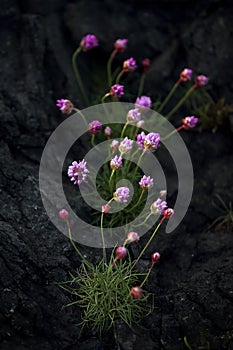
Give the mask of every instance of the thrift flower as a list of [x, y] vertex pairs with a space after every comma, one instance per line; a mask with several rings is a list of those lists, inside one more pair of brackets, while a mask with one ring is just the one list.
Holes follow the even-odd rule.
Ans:
[[161, 190], [159, 193], [159, 198], [164, 199], [162, 198], [166, 198], [167, 192], [166, 190]]
[[122, 52], [126, 49], [128, 41], [127, 39], [119, 39], [115, 41], [114, 46], [115, 50], [118, 52]]
[[109, 212], [111, 209], [110, 205], [106, 204], [104, 205], [102, 205], [102, 213], [106, 214], [109, 213]]
[[195, 83], [197, 87], [203, 87], [207, 85], [209, 80], [209, 78], [204, 75], [200, 75], [196, 77], [195, 82]]
[[143, 74], [145, 74], [150, 66], [151, 62], [150, 59], [146, 58], [144, 59], [143, 59], [141, 63], [143, 67]]
[[168, 209], [165, 209], [163, 215], [164, 213], [164, 218], [169, 218], [173, 216], [174, 214], [174, 210], [170, 208], [166, 208]]
[[193, 71], [191, 69], [185, 68], [180, 74], [180, 81], [182, 82], [186, 82], [191, 80], [192, 79], [192, 75]]
[[183, 127], [185, 130], [189, 130], [195, 127], [198, 121], [198, 120], [199, 119], [194, 116], [189, 116], [187, 117], [182, 120], [183, 124]]
[[129, 232], [126, 239], [124, 244], [130, 244], [128, 243], [138, 242], [140, 238], [139, 237], [137, 233], [135, 232]]
[[162, 201], [160, 198], [158, 199], [153, 203], [152, 204], [150, 208], [151, 212], [155, 215], [160, 215], [164, 213], [164, 211], [167, 207], [167, 203], [166, 201]]
[[133, 59], [132, 57], [128, 59], [123, 62], [123, 68], [125, 72], [130, 72], [134, 71], [137, 67], [136, 60], [135, 62], [134, 57]]
[[99, 132], [101, 130], [102, 126], [102, 124], [97, 120], [95, 120], [90, 123], [89, 124], [89, 131], [91, 134], [95, 134]]
[[114, 139], [111, 143], [110, 148], [112, 149], [112, 153], [116, 153], [115, 152], [117, 149], [119, 145], [119, 141], [115, 140]]
[[69, 214], [67, 210], [65, 209], [61, 209], [59, 212], [59, 217], [64, 220], [67, 220], [69, 216]]
[[152, 151], [153, 153], [160, 145], [160, 134], [156, 133], [148, 133], [150, 134], [146, 135], [144, 142], [144, 147], [148, 150]]
[[110, 161], [110, 165], [111, 169], [115, 170], [119, 170], [122, 166], [122, 158], [121, 156], [117, 156], [117, 155]]
[[108, 125], [104, 130], [105, 135], [108, 137], [112, 135], [112, 131], [110, 127]]
[[139, 183], [140, 187], [145, 190], [145, 189], [149, 190], [152, 186], [153, 188], [153, 178], [149, 178], [151, 177], [149, 175], [148, 177], [144, 175], [141, 179]]
[[125, 247], [121, 246], [120, 246], [116, 248], [115, 253], [115, 259], [122, 259], [126, 257], [127, 255], [127, 249]]
[[141, 118], [141, 114], [138, 108], [134, 108], [136, 109], [129, 110], [129, 112], [127, 114], [127, 121], [132, 123], [135, 124], [140, 121]]
[[57, 100], [57, 102], [56, 107], [57, 105], [63, 114], [70, 114], [72, 111], [74, 107], [74, 106], [71, 102], [70, 100], [64, 99], [59, 99], [61, 100]]
[[137, 141], [136, 141], [140, 148], [144, 148], [144, 144], [145, 138], [146, 136], [144, 132], [141, 132], [141, 133], [137, 135]]
[[74, 183], [75, 185], [78, 184], [78, 185], [82, 183], [82, 182], [86, 182], [87, 175], [89, 172], [86, 166], [86, 161], [85, 163], [84, 158], [81, 162], [80, 160], [79, 163], [76, 161], [72, 162], [72, 165], [69, 166], [68, 171], [68, 175]]
[[82, 46], [83, 51], [87, 51], [99, 45], [98, 41], [95, 35], [89, 34], [85, 36], [84, 36], [81, 41], [80, 44], [81, 48]]
[[152, 264], [156, 263], [160, 258], [160, 256], [159, 252], [156, 252], [152, 254]]
[[136, 287], [132, 287], [130, 291], [131, 296], [135, 299], [139, 299], [141, 298], [143, 294], [142, 289], [140, 286], [134, 286]]
[[127, 201], [128, 196], [129, 198], [130, 192], [130, 191], [128, 187], [119, 187], [114, 194], [114, 200], [116, 200], [118, 202], [124, 202], [126, 203]]
[[135, 104], [135, 107], [137, 107], [143, 110], [145, 110], [151, 108], [152, 101], [151, 101], [150, 97], [146, 96], [140, 96], [142, 97], [137, 97]]
[[122, 97], [124, 94], [124, 86], [122, 85], [116, 84], [112, 86], [109, 93], [110, 93], [110, 95], [115, 97], [118, 98]]
[[123, 140], [122, 142], [121, 140], [119, 147], [119, 151], [123, 154], [129, 153], [133, 146], [133, 140], [129, 139], [127, 138], [129, 137], [125, 137]]

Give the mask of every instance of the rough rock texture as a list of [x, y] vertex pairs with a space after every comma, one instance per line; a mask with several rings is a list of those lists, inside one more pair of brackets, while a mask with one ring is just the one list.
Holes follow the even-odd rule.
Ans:
[[[183, 67], [190, 66], [198, 73], [203, 73], [211, 76], [211, 89], [217, 97], [225, 96], [230, 103], [233, 93], [233, 73], [231, 68], [233, 56], [232, 39], [232, 11], [230, 2], [216, 1], [197, 2], [193, 5], [188, 1], [111, 1], [21, 0], [2, 0], [0, 15], [0, 49], [1, 55], [0, 74], [1, 78], [0, 95], [1, 135], [0, 160], [0, 238], [0, 350], [36, 350], [111, 349], [115, 347], [112, 333], [100, 339], [87, 330], [78, 340], [78, 324], [80, 320], [80, 311], [75, 308], [60, 309], [70, 298], [54, 282], [67, 279], [68, 271], [77, 269], [79, 261], [68, 241], [49, 221], [41, 202], [38, 185], [38, 169], [43, 148], [50, 134], [60, 122], [62, 117], [55, 107], [55, 99], [65, 97], [81, 104], [81, 98], [75, 84], [70, 63], [70, 56], [84, 34], [93, 32], [99, 37], [102, 47], [86, 57], [90, 71], [83, 66], [84, 58], [80, 57], [80, 63], [88, 77], [97, 69], [102, 72], [113, 42], [118, 37], [129, 37], [129, 49], [118, 60], [132, 56], [139, 60], [145, 57], [152, 58], [152, 69], [146, 85], [153, 98], [168, 91]], [[232, 245], [233, 241], [232, 232], [226, 232], [224, 225], [219, 233], [207, 228], [220, 213], [211, 204], [215, 194], [219, 193], [227, 203], [231, 200], [232, 186], [232, 134], [225, 132], [212, 133], [207, 131], [201, 134], [195, 132], [184, 136], [193, 161], [195, 176], [194, 194], [189, 211], [179, 228], [170, 235], [163, 234], [156, 239], [156, 246], [162, 255], [161, 260], [152, 273], [148, 289], [155, 293], [157, 307], [152, 315], [147, 318], [135, 334], [119, 323], [117, 329], [121, 349], [186, 349], [182, 338], [186, 337], [195, 350], [201, 345], [201, 332], [211, 344], [211, 349], [232, 349], [233, 327]], [[140, 268], [148, 265], [151, 251], [148, 251]], [[86, 251], [94, 256], [96, 251]]]

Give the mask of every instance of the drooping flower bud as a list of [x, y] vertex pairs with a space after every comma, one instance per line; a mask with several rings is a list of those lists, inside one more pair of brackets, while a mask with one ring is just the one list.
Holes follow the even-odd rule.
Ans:
[[144, 59], [143, 59], [141, 63], [143, 67], [143, 73], [145, 74], [150, 66], [151, 62], [150, 59], [146, 58]]
[[138, 234], [135, 232], [129, 232], [125, 241], [125, 244], [129, 244], [134, 242], [138, 242], [140, 238]]
[[209, 78], [204, 75], [200, 75], [196, 77], [195, 82], [195, 83], [197, 87], [203, 87], [207, 85], [209, 80]]
[[125, 247], [121, 246], [120, 246], [116, 248], [115, 253], [115, 259], [122, 259], [126, 257], [127, 255], [127, 249]]
[[141, 298], [143, 294], [142, 289], [140, 286], [134, 286], [136, 287], [132, 287], [130, 291], [131, 296], [135, 299], [139, 299]]
[[160, 258], [160, 256], [159, 252], [156, 252], [152, 254], [152, 259], [151, 257], [152, 260], [152, 264], [156, 263]]
[[59, 217], [64, 220], [67, 220], [69, 216], [69, 214], [67, 210], [65, 209], [61, 209], [59, 212]]
[[109, 212], [111, 209], [110, 205], [106, 204], [104, 205], [102, 205], [102, 213], [106, 214], [109, 213]]
[[165, 218], [169, 218], [173, 216], [174, 214], [174, 210], [170, 208], [166, 208], [163, 213], [164, 217]]

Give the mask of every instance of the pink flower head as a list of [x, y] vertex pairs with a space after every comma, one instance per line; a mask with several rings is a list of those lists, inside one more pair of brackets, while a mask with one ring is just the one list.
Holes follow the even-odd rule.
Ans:
[[108, 137], [112, 135], [112, 131], [110, 127], [108, 125], [104, 130], [105, 135]]
[[57, 102], [56, 107], [57, 105], [63, 114], [70, 114], [72, 111], [74, 107], [74, 106], [71, 102], [70, 100], [64, 99], [59, 99], [61, 100], [57, 100]]
[[94, 120], [90, 123], [89, 124], [89, 131], [91, 134], [95, 134], [101, 131], [102, 125], [98, 120]]
[[143, 294], [142, 289], [140, 286], [134, 286], [136, 287], [132, 287], [130, 291], [131, 296], [135, 299], [139, 299], [141, 298]]
[[133, 146], [133, 143], [134, 141], [130, 139], [127, 138], [129, 137], [125, 137], [120, 143], [119, 147], [119, 151], [123, 154], [125, 154], [129, 153]]
[[115, 149], [117, 149], [119, 145], [119, 141], [115, 140], [112, 141], [110, 146], [113, 152], [117, 150]]
[[115, 170], [119, 170], [122, 166], [122, 158], [121, 156], [117, 156], [117, 155], [110, 161], [110, 165], [111, 169]]
[[152, 179], [149, 175], [148, 178], [145, 174], [141, 179], [139, 183], [140, 187], [145, 190], [145, 189], [149, 190], [152, 186], [153, 188], [153, 177]]
[[144, 132], [141, 132], [141, 133], [137, 135], [137, 144], [138, 144], [140, 148], [144, 148], [144, 144], [145, 138], [146, 136]]
[[156, 133], [148, 133], [150, 134], [146, 135], [144, 142], [144, 147], [148, 150], [152, 152], [154, 152], [160, 145], [160, 134]]
[[135, 104], [135, 107], [137, 107], [143, 110], [150, 109], [151, 107], [152, 102], [150, 98], [151, 97], [145, 96], [140, 96], [142, 97], [137, 97]]
[[129, 110], [129, 112], [127, 114], [127, 121], [132, 123], [135, 124], [140, 121], [141, 115], [141, 114], [138, 108], [133, 109]]
[[143, 67], [143, 73], [145, 74], [150, 66], [151, 64], [151, 63], [150, 59], [146, 58], [144, 59], [143, 59], [141, 63]]
[[59, 217], [64, 220], [67, 220], [69, 216], [69, 214], [67, 210], [65, 209], [61, 209], [59, 212]]
[[120, 246], [116, 248], [115, 253], [115, 259], [122, 259], [126, 257], [127, 255], [127, 249], [125, 247], [121, 246]]
[[203, 87], [207, 85], [209, 80], [209, 78], [204, 75], [200, 75], [196, 77], [195, 82], [195, 83], [197, 87]]
[[173, 216], [174, 214], [174, 210], [170, 208], [166, 208], [164, 211], [163, 216], [164, 214], [164, 218], [169, 218]]
[[95, 35], [89, 34], [85, 36], [84, 36], [81, 41], [80, 44], [81, 48], [82, 46], [83, 51], [87, 51], [90, 50], [99, 45], [98, 41]]
[[102, 213], [106, 214], [109, 213], [109, 212], [111, 209], [110, 205], [106, 204], [104, 205], [102, 205]]
[[187, 117], [182, 120], [183, 124], [183, 127], [185, 130], [189, 130], [195, 127], [198, 121], [198, 120], [199, 119], [194, 116], [189, 116]]
[[141, 121], [138, 121], [136, 125], [137, 125], [138, 128], [143, 128], [145, 123], [145, 121], [143, 120], [139, 120]]
[[134, 57], [133, 59], [132, 57], [128, 59], [123, 62], [123, 67], [124, 71], [129, 72], [130, 72], [134, 71], [137, 67], [136, 60], [135, 62]]
[[140, 238], [136, 232], [129, 232], [126, 239], [124, 244], [127, 244], [131, 243], [138, 242]]
[[116, 200], [118, 202], [122, 202], [126, 203], [129, 196], [130, 195], [130, 191], [128, 187], [119, 187], [114, 194], [114, 200]]
[[152, 254], [152, 264], [156, 263], [160, 258], [160, 256], [159, 252], [156, 252]]
[[193, 71], [191, 69], [185, 68], [180, 74], [180, 81], [185, 82], [190, 81], [192, 79], [192, 75]]
[[110, 95], [115, 97], [118, 98], [122, 97], [124, 94], [124, 86], [122, 85], [117, 84], [113, 85], [110, 89]]
[[151, 212], [155, 215], [160, 215], [164, 213], [164, 211], [167, 207], [167, 203], [166, 201], [162, 201], [160, 198], [158, 199], [153, 203], [152, 204], [150, 208]]
[[126, 48], [128, 41], [127, 39], [119, 39], [115, 41], [114, 46], [115, 50], [118, 52], [123, 52]]
[[83, 160], [78, 162], [76, 161], [72, 162], [72, 165], [69, 166], [68, 171], [68, 175], [74, 183], [75, 185], [78, 184], [78, 185], [82, 183], [82, 182], [86, 182], [87, 175], [89, 172], [86, 166], [86, 163], [83, 158]]

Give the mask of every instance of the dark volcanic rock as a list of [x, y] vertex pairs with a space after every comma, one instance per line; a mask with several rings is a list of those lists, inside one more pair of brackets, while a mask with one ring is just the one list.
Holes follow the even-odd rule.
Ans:
[[[0, 15], [0, 74], [1, 78], [0, 95], [1, 138], [0, 149], [0, 333], [0, 350], [69, 350], [114, 349], [115, 343], [111, 331], [102, 340], [90, 331], [85, 331], [78, 340], [80, 311], [76, 307], [61, 309], [71, 298], [54, 283], [68, 279], [68, 271], [75, 271], [80, 263], [68, 240], [51, 224], [44, 210], [39, 192], [38, 175], [40, 158], [47, 139], [63, 118], [54, 106], [57, 98], [70, 98], [79, 108], [83, 106], [82, 98], [75, 84], [71, 66], [70, 57], [84, 34], [93, 33], [100, 39], [101, 47], [80, 57], [81, 72], [92, 96], [97, 89], [102, 92], [103, 86], [98, 82], [105, 79], [105, 65], [116, 38], [129, 38], [128, 50], [117, 57], [116, 63], [122, 64], [123, 59], [134, 56], [138, 62], [146, 56], [152, 60], [151, 72], [146, 81], [146, 92], [156, 99], [168, 91], [184, 67], [192, 67], [196, 73], [209, 74], [213, 96], [225, 96], [230, 104], [233, 95], [232, 48], [232, 12], [231, 3], [226, 1], [209, 1], [192, 3], [188, 1], [106, 1], [24, 0], [2, 0]], [[150, 266], [150, 255], [155, 249], [161, 252], [161, 259], [152, 272], [147, 288], [156, 295], [156, 309], [134, 333], [121, 323], [116, 326], [121, 349], [162, 349], [166, 350], [185, 349], [183, 338], [187, 337], [193, 349], [204, 344], [201, 334], [210, 342], [211, 349], [231, 349], [233, 336], [232, 233], [208, 228], [219, 215], [226, 215], [211, 205], [216, 193], [228, 203], [232, 192], [232, 135], [225, 131], [214, 134], [208, 131], [200, 133], [194, 131], [184, 135], [193, 162], [195, 177], [194, 195], [188, 213], [176, 231], [169, 235], [161, 233], [143, 257], [140, 269]], [[99, 252], [84, 247], [84, 252], [95, 259]], [[140, 73], [135, 73], [136, 82], [131, 84], [136, 92]], [[172, 190], [172, 200], [176, 193], [174, 184]], [[139, 245], [131, 249], [137, 254]], [[141, 245], [145, 242], [146, 236], [141, 239]]]

